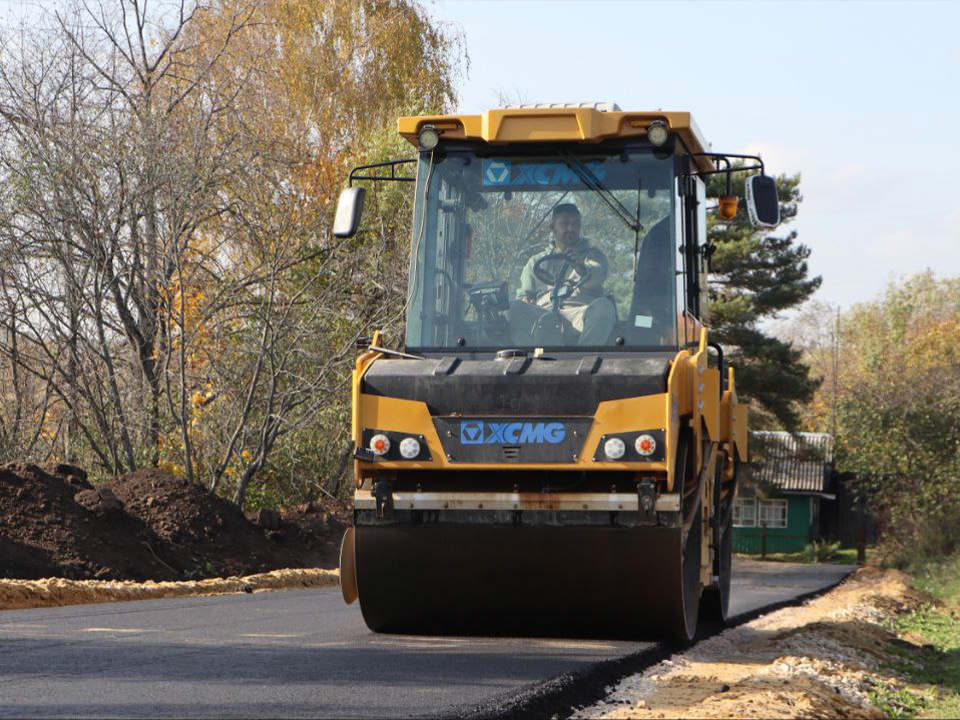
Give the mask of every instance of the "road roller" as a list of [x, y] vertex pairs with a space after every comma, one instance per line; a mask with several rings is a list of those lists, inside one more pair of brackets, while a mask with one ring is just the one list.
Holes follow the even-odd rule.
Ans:
[[[723, 224], [744, 211], [754, 225], [772, 227], [780, 221], [776, 186], [759, 157], [714, 153], [687, 112], [627, 112], [610, 103], [490, 109], [481, 114], [401, 117], [398, 131], [414, 147], [413, 157], [354, 167], [338, 204], [332, 234], [362, 243], [364, 197], [373, 182], [410, 182], [414, 196], [404, 339], [389, 343], [378, 331], [362, 342], [351, 381], [355, 479], [354, 526], [346, 532], [341, 549], [341, 587], [346, 603], [358, 601], [366, 624], [375, 632], [393, 633], [692, 639], [701, 620], [725, 621], [731, 590], [732, 509], [740, 465], [747, 460], [747, 405], [738, 401], [734, 370], [708, 332], [707, 281], [713, 249], [707, 237], [708, 212]], [[726, 176], [726, 195], [707, 199], [706, 178], [717, 173]], [[730, 190], [737, 172], [743, 180], [743, 201]]]

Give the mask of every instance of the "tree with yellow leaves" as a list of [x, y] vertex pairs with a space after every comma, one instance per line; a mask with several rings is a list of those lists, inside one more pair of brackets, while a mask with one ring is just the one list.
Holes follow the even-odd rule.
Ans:
[[382, 227], [381, 237], [337, 245], [329, 242], [329, 222], [346, 168], [379, 152], [382, 134], [403, 112], [442, 111], [451, 103], [464, 58], [460, 38], [434, 25], [416, 0], [221, 0], [210, 5], [184, 0], [176, 8], [147, 6], [142, 0], [81, 1], [49, 8], [43, 29], [4, 35], [0, 75], [0, 178], [8, 190], [0, 200], [0, 244], [4, 249], [3, 326], [12, 328], [0, 342], [0, 352], [22, 376], [31, 376], [52, 400], [32, 403], [57, 422], [53, 438], [72, 438], [47, 452], [98, 465], [106, 475], [164, 462], [216, 490], [229, 490], [242, 506], [252, 479], [270, 472], [269, 459], [290, 437], [339, 457], [337, 442], [320, 442], [343, 394], [343, 378], [355, 338], [395, 310], [395, 283], [381, 291], [383, 249], [401, 247], [405, 218]]
[[805, 429], [837, 432], [837, 471], [852, 474], [873, 499], [876, 512], [883, 517], [883, 546], [893, 559], [904, 562], [929, 556], [943, 556], [960, 549], [960, 278], [939, 279], [928, 271], [891, 284], [880, 299], [854, 306], [840, 316], [836, 360], [832, 341], [837, 318], [832, 308], [814, 307], [793, 324], [792, 338], [805, 348], [805, 358], [825, 380], [804, 415]]

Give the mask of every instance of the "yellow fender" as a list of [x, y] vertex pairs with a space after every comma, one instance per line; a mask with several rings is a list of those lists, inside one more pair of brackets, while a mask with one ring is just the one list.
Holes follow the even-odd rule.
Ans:
[[728, 370], [728, 389], [724, 392], [720, 415], [721, 421], [720, 434], [721, 442], [732, 447], [742, 463], [748, 460], [748, 442], [747, 423], [749, 406], [738, 402], [735, 384], [734, 370], [731, 366]]

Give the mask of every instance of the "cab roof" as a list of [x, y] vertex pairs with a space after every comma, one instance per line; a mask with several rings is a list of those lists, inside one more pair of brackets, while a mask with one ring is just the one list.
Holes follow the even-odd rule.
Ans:
[[[709, 147], [689, 112], [639, 111], [621, 111], [615, 104], [584, 104], [567, 106], [537, 106], [490, 109], [478, 115], [438, 115], [401, 117], [398, 121], [398, 129], [401, 135], [416, 146], [419, 131], [425, 125], [433, 125], [444, 138], [478, 140], [497, 145], [526, 142], [573, 141], [596, 143], [610, 138], [645, 136], [650, 123], [655, 120], [663, 120], [671, 132], [677, 134], [691, 153], [709, 152]], [[714, 170], [714, 165], [708, 157], [697, 158], [697, 164], [701, 170]]]

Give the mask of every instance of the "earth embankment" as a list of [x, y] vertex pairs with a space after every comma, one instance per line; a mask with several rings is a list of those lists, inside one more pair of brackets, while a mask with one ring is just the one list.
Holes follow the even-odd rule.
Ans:
[[63, 464], [41, 467], [20, 461], [0, 466], [0, 578], [30, 580], [45, 578], [114, 581], [180, 581], [263, 573], [283, 568], [335, 568], [339, 541], [350, 520], [346, 507], [333, 501], [304, 504], [280, 513], [266, 510], [247, 517], [233, 504], [210, 494], [201, 486], [158, 469], [147, 469], [117, 477], [95, 488], [82, 469]]

